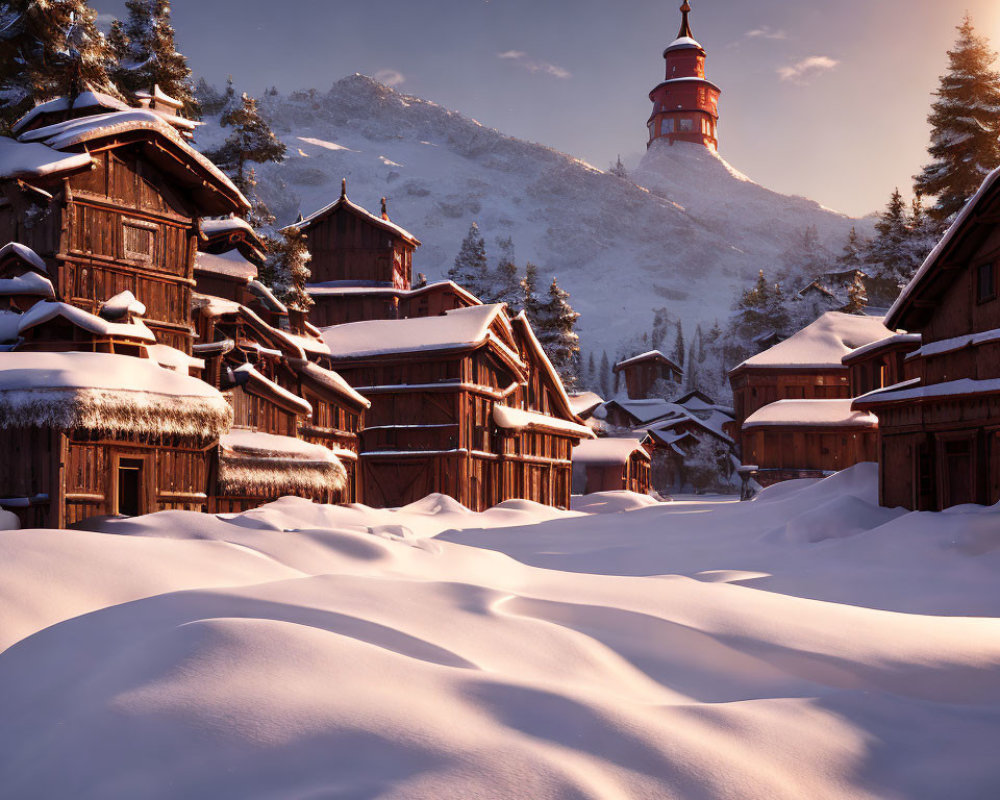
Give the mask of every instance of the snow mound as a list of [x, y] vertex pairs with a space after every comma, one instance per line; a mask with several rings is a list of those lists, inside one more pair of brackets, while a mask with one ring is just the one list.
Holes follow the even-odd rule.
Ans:
[[[788, 800], [810, 797], [980, 798], [992, 796], [1000, 780], [995, 744], [1000, 726], [1000, 600], [995, 589], [1000, 556], [995, 534], [1000, 509], [967, 508], [953, 514], [866, 512], [876, 475], [869, 464], [826, 480], [798, 485], [766, 502], [681, 502], [652, 505], [623, 514], [564, 512], [518, 503], [476, 515], [438, 497], [399, 510], [322, 506], [290, 497], [244, 514], [212, 516], [179, 511], [103, 523], [108, 532], [0, 531], [0, 709], [0, 781], [10, 797], [206, 797], [609, 798], [634, 797], [721, 798]], [[811, 542], [772, 535], [798, 515], [824, 507], [866, 533]]]

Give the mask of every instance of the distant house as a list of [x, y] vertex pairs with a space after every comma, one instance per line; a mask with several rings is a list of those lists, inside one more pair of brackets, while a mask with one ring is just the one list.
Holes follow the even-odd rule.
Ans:
[[964, 503], [995, 504], [1000, 498], [1000, 220], [1000, 169], [989, 175], [897, 300], [887, 316], [887, 325], [922, 334], [921, 346], [908, 357], [902, 381], [861, 396], [853, 403], [856, 409], [878, 415], [881, 437], [879, 463], [881, 504], [916, 509], [940, 509]]
[[683, 369], [658, 350], [654, 350], [624, 360], [615, 364], [613, 370], [615, 377], [615, 392], [619, 391], [620, 379], [624, 376], [628, 397], [632, 399], [650, 399], [662, 394], [664, 390], [678, 387], [683, 381]]
[[626, 490], [642, 494], [650, 493], [650, 456], [639, 439], [630, 438], [606, 437], [581, 442], [573, 451], [573, 494], [586, 494], [604, 491]]

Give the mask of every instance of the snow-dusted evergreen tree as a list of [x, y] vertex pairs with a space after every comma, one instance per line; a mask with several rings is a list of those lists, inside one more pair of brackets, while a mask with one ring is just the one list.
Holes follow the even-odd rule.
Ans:
[[128, 15], [126, 21], [114, 20], [109, 37], [116, 55], [117, 63], [111, 71], [114, 81], [131, 101], [139, 91], [152, 92], [154, 85], [169, 96], [183, 103], [183, 111], [187, 116], [198, 118], [200, 111], [191, 81], [191, 71], [184, 56], [176, 50], [174, 29], [171, 22], [171, 0], [126, 0]]
[[569, 294], [558, 286], [557, 280], [553, 278], [548, 294], [547, 300], [538, 306], [532, 325], [542, 347], [562, 379], [567, 390], [573, 390], [577, 383], [579, 371], [579, 337], [574, 330], [580, 315], [569, 305]]
[[529, 321], [534, 325], [539, 314], [542, 303], [539, 297], [537, 283], [538, 279], [537, 268], [531, 261], [526, 263], [525, 274], [520, 283], [520, 307], [525, 313]]
[[986, 175], [1000, 164], [1000, 74], [994, 68], [996, 56], [987, 39], [976, 32], [968, 13], [958, 28], [959, 34], [955, 47], [949, 51], [949, 71], [942, 76], [928, 120], [932, 128], [931, 144], [928, 150], [931, 161], [915, 179], [915, 189], [923, 195], [937, 198], [929, 213], [936, 221], [945, 222], [954, 217], [978, 188]]
[[621, 159], [619, 154], [616, 161], [609, 169], [609, 173], [623, 179], [629, 179], [629, 174], [627, 169]]
[[219, 121], [221, 127], [227, 127], [233, 123], [233, 115], [237, 113], [242, 106], [242, 101], [241, 96], [236, 93], [232, 75], [228, 75], [227, 80], [226, 87], [222, 95], [219, 111]]
[[614, 389], [614, 377], [607, 351], [605, 349], [602, 353], [599, 367], [600, 385], [599, 393], [605, 398], [610, 398]]
[[490, 293], [490, 279], [488, 262], [484, 238], [481, 234], [477, 222], [472, 222], [468, 232], [461, 244], [460, 249], [451, 268], [448, 273], [448, 278], [478, 297], [488, 297]]
[[684, 459], [684, 473], [686, 479], [696, 491], [711, 491], [728, 490], [733, 469], [730, 459], [730, 449], [723, 443], [714, 437], [706, 435], [692, 449]]
[[96, 27], [96, 13], [85, 0], [8, 0], [0, 3], [0, 124], [6, 129], [35, 105], [59, 96], [74, 96], [89, 88], [119, 97], [119, 92], [109, 77], [106, 67], [114, 61], [114, 54], [106, 39]]
[[594, 353], [591, 351], [588, 356], [586, 370], [584, 376], [585, 386], [588, 390], [598, 392], [599, 391], [599, 377], [597, 373], [597, 367]]
[[753, 287], [744, 291], [738, 299], [726, 330], [717, 342], [720, 358], [726, 369], [730, 369], [749, 356], [760, 351], [762, 339], [773, 335], [783, 339], [787, 336], [792, 325], [782, 288], [779, 283], [769, 283], [762, 269]]
[[852, 226], [843, 250], [837, 260], [839, 267], [844, 270], [853, 269], [863, 269], [865, 265], [865, 257], [867, 244], [857, 232], [855, 227]]
[[909, 240], [910, 230], [906, 203], [897, 187], [891, 196], [884, 211], [880, 213], [876, 226], [876, 235], [868, 247], [867, 259], [873, 266], [875, 276], [893, 281], [901, 287], [911, 278], [915, 268]]
[[848, 303], [844, 306], [843, 311], [850, 314], [864, 314], [868, 301], [867, 291], [862, 277], [860, 273], [856, 273], [848, 290]]
[[490, 293], [490, 302], [506, 303], [512, 316], [517, 314], [521, 309], [521, 286], [515, 259], [514, 245], [512, 237], [498, 237], [497, 242], [499, 254], [498, 263], [493, 278]]
[[307, 311], [314, 303], [305, 289], [311, 274], [308, 266], [311, 256], [307, 246], [305, 234], [297, 227], [292, 226], [281, 231], [278, 237], [268, 240], [269, 251], [264, 270], [261, 277], [279, 300], [292, 310]]
[[692, 340], [688, 350], [688, 355], [685, 367], [684, 384], [685, 389], [689, 391], [700, 388], [700, 365], [697, 356], [696, 340]]
[[650, 345], [653, 349], [662, 351], [668, 335], [669, 329], [669, 314], [665, 307], [654, 309], [654, 314], [653, 323], [650, 336]]
[[908, 252], [910, 262], [913, 272], [920, 267], [943, 233], [943, 226], [931, 217], [924, 205], [922, 196], [918, 193], [912, 202], [909, 221]]
[[676, 326], [676, 336], [673, 349], [669, 357], [678, 367], [684, 368], [685, 354], [685, 342], [683, 332], [682, 322], [677, 319]]
[[782, 268], [779, 279], [788, 285], [801, 287], [829, 270], [834, 258], [820, 240], [816, 227], [811, 225], [804, 228], [782, 255]]
[[258, 112], [256, 100], [243, 93], [239, 107], [230, 114], [229, 124], [233, 130], [220, 148], [205, 154], [228, 173], [236, 185], [250, 200], [254, 207], [252, 224], [258, 227], [268, 227], [275, 218], [256, 194], [256, 178], [252, 163], [280, 162], [284, 159], [286, 147], [275, 135], [267, 122]]
[[215, 86], [209, 83], [203, 77], [198, 80], [194, 92], [195, 99], [204, 115], [213, 116], [221, 112], [224, 102], [224, 97]]

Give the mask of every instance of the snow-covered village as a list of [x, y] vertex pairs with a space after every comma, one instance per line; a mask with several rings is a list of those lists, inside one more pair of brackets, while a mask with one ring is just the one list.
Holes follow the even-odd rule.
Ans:
[[282, 798], [806, 800], [992, 800], [1000, 794], [1000, 60], [1000, 5], [804, 0], [632, 0], [613, 4], [513, 1], [357, 4], [254, 0], [0, 0], [0, 799]]

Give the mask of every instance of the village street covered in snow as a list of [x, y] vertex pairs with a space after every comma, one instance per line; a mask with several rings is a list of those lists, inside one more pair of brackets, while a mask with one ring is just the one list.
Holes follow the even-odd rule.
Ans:
[[995, 745], [1000, 723], [1000, 594], [1000, 509], [965, 505], [934, 514], [877, 507], [875, 466], [864, 463], [822, 481], [791, 481], [770, 488], [749, 504], [724, 499], [662, 503], [624, 492], [576, 497], [573, 512], [516, 500], [474, 515], [440, 494], [398, 511], [318, 505], [291, 497], [236, 516], [173, 512], [103, 523], [104, 531], [7, 531], [0, 537], [0, 689], [0, 784], [6, 797], [47, 797], [768, 798], [988, 798], [1000, 783]]

